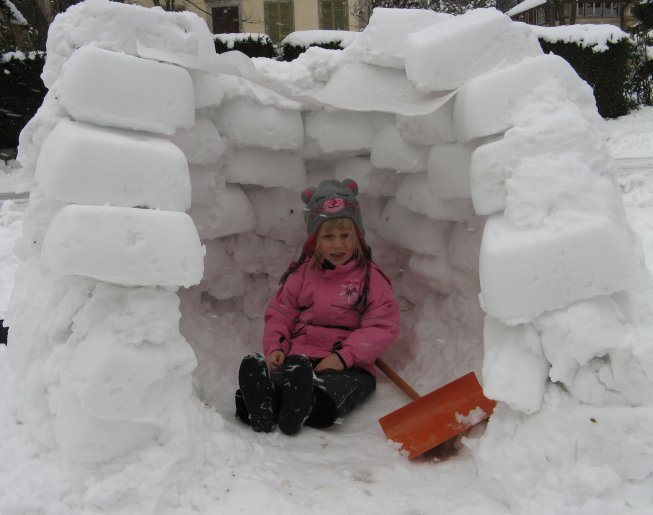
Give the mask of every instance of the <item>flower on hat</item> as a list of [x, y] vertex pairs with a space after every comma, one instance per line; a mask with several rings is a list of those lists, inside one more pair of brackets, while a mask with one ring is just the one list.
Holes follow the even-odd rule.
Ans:
[[333, 198], [335, 199], [330, 199], [324, 202], [322, 209], [324, 212], [331, 213], [336, 213], [344, 209], [345, 205], [344, 199], [340, 198]]

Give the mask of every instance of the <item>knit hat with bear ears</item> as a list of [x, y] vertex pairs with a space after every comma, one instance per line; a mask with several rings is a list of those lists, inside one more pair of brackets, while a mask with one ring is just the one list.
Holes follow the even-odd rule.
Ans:
[[355, 226], [362, 245], [364, 246], [364, 229], [359, 204], [357, 199], [358, 189], [357, 183], [349, 178], [342, 181], [326, 180], [319, 183], [317, 187], [311, 187], [304, 190], [301, 197], [306, 205], [306, 211], [305, 215], [307, 226], [307, 234], [309, 238], [304, 247], [305, 252], [312, 253], [318, 230], [321, 224], [327, 220], [337, 218], [348, 218], [352, 220]]

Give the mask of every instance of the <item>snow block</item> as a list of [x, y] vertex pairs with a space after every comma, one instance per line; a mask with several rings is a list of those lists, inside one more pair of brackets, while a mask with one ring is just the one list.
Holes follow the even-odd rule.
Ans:
[[218, 300], [222, 300], [240, 296], [246, 292], [246, 283], [245, 274], [239, 269], [237, 264], [227, 252], [224, 243], [218, 239], [204, 241], [206, 249], [204, 272], [204, 277], [199, 287], [201, 291], [205, 291]]
[[189, 164], [201, 165], [205, 165], [219, 162], [225, 150], [225, 143], [212, 122], [208, 119], [204, 118], [199, 118], [191, 128], [178, 131], [169, 139], [183, 151]]
[[427, 29], [409, 35], [407, 39], [407, 51], [405, 60], [407, 77], [419, 91], [445, 91], [457, 89], [467, 81], [490, 70], [516, 62], [527, 56], [541, 55], [543, 53], [537, 39], [527, 26], [515, 23], [507, 16], [494, 9], [473, 9], [462, 15], [453, 17], [439, 24], [435, 30]]
[[469, 171], [472, 153], [476, 146], [469, 144], [446, 144], [432, 147], [428, 159], [428, 181], [430, 190], [441, 198], [471, 198]]
[[194, 123], [195, 105], [192, 81], [187, 71], [182, 68], [88, 46], [84, 46], [73, 53], [64, 66], [59, 81], [58, 99], [75, 120], [118, 128], [147, 131], [161, 134], [170, 135], [180, 128], [190, 128]]
[[611, 350], [620, 346], [624, 333], [622, 322], [624, 315], [611, 297], [601, 296], [573, 304], [565, 309], [547, 312], [534, 320], [533, 325], [540, 334], [544, 354], [552, 366], [549, 373], [551, 380], [571, 386], [578, 368], [585, 365], [593, 358], [603, 356]]
[[370, 159], [373, 166], [383, 169], [391, 169], [403, 172], [419, 172], [426, 171], [430, 147], [424, 146], [415, 147], [408, 144], [402, 139], [398, 130], [395, 126], [387, 126], [380, 128], [374, 137], [371, 150], [371, 155]]
[[218, 109], [213, 119], [218, 129], [222, 135], [228, 138], [230, 143], [239, 146], [248, 146], [268, 148], [274, 150], [299, 150], [303, 148], [304, 131], [301, 113], [297, 111], [287, 110], [269, 106], [256, 105], [245, 100], [236, 100], [223, 103]]
[[446, 254], [437, 257], [429, 256], [423, 256], [418, 254], [414, 254], [409, 258], [408, 267], [415, 277], [423, 284], [427, 285], [433, 290], [443, 295], [449, 295], [453, 290], [453, 282], [452, 271], [447, 260]]
[[111, 204], [115, 206], [134, 207], [138, 206], [173, 211], [185, 211], [190, 207], [191, 189], [187, 160], [181, 150], [170, 141], [141, 134], [62, 120], [57, 124], [45, 141], [37, 162], [35, 178], [47, 195], [64, 202], [95, 205]]
[[304, 124], [306, 139], [306, 151], [307, 157], [331, 157], [365, 154], [370, 152], [375, 131], [370, 117], [365, 114], [341, 111], [319, 111], [309, 113], [305, 116]]
[[108, 422], [97, 418], [83, 411], [80, 405], [80, 401], [72, 393], [62, 391], [58, 393], [56, 405], [55, 436], [57, 442], [61, 447], [63, 453], [68, 459], [80, 463], [96, 463], [112, 459], [142, 447], [155, 438], [158, 432], [155, 424], [128, 420]]
[[486, 222], [481, 246], [479, 266], [481, 286], [481, 303], [485, 312], [496, 318], [513, 323], [529, 321], [546, 311], [563, 308], [575, 302], [599, 295], [606, 295], [634, 287], [638, 282], [639, 271], [630, 235], [624, 228], [602, 218], [579, 215], [567, 218], [557, 225], [551, 221], [543, 227], [524, 231], [516, 230], [508, 226], [502, 215], [493, 215]]
[[206, 195], [207, 201], [194, 203], [188, 213], [192, 218], [201, 239], [205, 240], [218, 238], [230, 235], [254, 230], [256, 222], [253, 207], [243, 190], [238, 185], [227, 185], [223, 188], [215, 188], [210, 194]]
[[376, 7], [373, 11], [368, 24], [355, 41], [349, 46], [348, 51], [355, 51], [363, 62], [379, 66], [401, 69], [404, 70], [404, 61], [407, 51], [406, 39], [409, 34], [435, 25], [451, 18], [451, 15], [424, 9], [393, 9]]
[[211, 205], [215, 200], [218, 190], [224, 190], [226, 186], [226, 179], [223, 173], [220, 172], [217, 165], [192, 165], [189, 167], [191, 186], [191, 191], [192, 205], [200, 204]]
[[191, 396], [191, 374], [197, 363], [193, 351], [179, 333], [179, 299], [175, 292], [154, 288], [126, 288], [100, 282], [93, 291], [90, 299], [75, 316], [73, 338], [79, 342], [72, 351], [72, 355], [61, 381], [62, 387], [80, 400], [80, 407], [87, 414], [108, 422], [127, 420], [158, 423], [160, 414], [169, 405], [179, 405], [188, 401]]
[[551, 103], [558, 104], [566, 99], [579, 106], [588, 117], [592, 111], [596, 113], [593, 95], [590, 87], [580, 79], [571, 66], [561, 57], [551, 54], [534, 57], [529, 57], [516, 64], [494, 71], [486, 73], [471, 80], [459, 89], [455, 97], [453, 115], [456, 138], [459, 142], [468, 142], [477, 138], [502, 133], [513, 126], [515, 112], [530, 102], [551, 99]]
[[306, 225], [304, 219], [305, 205], [297, 191], [283, 188], [271, 188], [253, 191], [248, 195], [254, 210], [256, 218], [255, 234], [277, 240], [283, 241], [290, 245], [301, 245], [306, 238]]
[[479, 272], [479, 256], [485, 221], [485, 217], [475, 217], [467, 222], [453, 224], [454, 226], [448, 241], [447, 253], [448, 261], [453, 268], [464, 272], [470, 275], [477, 276]]
[[422, 115], [408, 116], [397, 114], [396, 119], [397, 128], [403, 140], [410, 145], [415, 146], [428, 146], [455, 142], [455, 137], [453, 123], [453, 101], [450, 100], [441, 107], [431, 113]]
[[471, 201], [464, 199], [449, 199], [441, 198], [431, 193], [428, 183], [427, 172], [423, 172], [412, 174], [404, 174], [401, 185], [396, 194], [395, 198], [398, 205], [415, 212], [426, 216], [432, 219], [437, 220], [463, 221], [472, 219], [474, 215]]
[[305, 165], [300, 155], [286, 151], [278, 151], [256, 148], [239, 148], [228, 159], [225, 166], [225, 173], [227, 181], [233, 183], [254, 185], [266, 187], [305, 188], [307, 182]]
[[443, 221], [436, 221], [399, 206], [394, 199], [390, 199], [384, 208], [378, 228], [379, 236], [390, 242], [417, 253], [432, 256], [439, 256], [446, 252], [446, 243], [450, 228], [450, 223]]
[[220, 77], [213, 74], [205, 73], [200, 71], [193, 70], [189, 71], [192, 81], [195, 100], [195, 108], [200, 109], [217, 107], [223, 102], [225, 95], [222, 82]]
[[514, 410], [529, 414], [537, 412], [542, 404], [548, 375], [549, 365], [542, 352], [539, 335], [531, 324], [523, 324], [515, 326], [508, 326], [489, 316], [485, 318], [483, 336], [484, 344], [483, 367], [482, 371], [484, 394], [489, 398], [506, 403]]
[[200, 282], [203, 272], [203, 249], [191, 218], [185, 213], [128, 208], [123, 207], [67, 205], [52, 220], [45, 236], [41, 252], [41, 261], [44, 266], [65, 275], [75, 274], [94, 278], [102, 281], [131, 286], [182, 286], [187, 287]]
[[401, 177], [393, 170], [384, 170], [378, 169], [373, 166], [368, 158], [360, 157], [351, 157], [338, 161], [335, 166], [335, 175], [336, 179], [341, 181], [347, 178], [354, 179], [357, 183], [359, 188], [359, 192], [374, 197], [385, 197], [394, 196], [401, 182]]

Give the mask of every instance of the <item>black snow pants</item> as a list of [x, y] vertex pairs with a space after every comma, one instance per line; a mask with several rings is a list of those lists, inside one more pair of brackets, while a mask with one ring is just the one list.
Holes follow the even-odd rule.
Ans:
[[[304, 425], [317, 428], [326, 428], [339, 421], [376, 390], [376, 378], [360, 367], [353, 367], [342, 371], [327, 369], [316, 374], [313, 387], [313, 408]], [[281, 394], [281, 382], [285, 368], [284, 364], [270, 372], [270, 377], [275, 386], [275, 394], [278, 398], [274, 405], [279, 406], [283, 401]], [[239, 389], [236, 393], [236, 414], [238, 418], [246, 422], [248, 421], [248, 412]], [[316, 359], [310, 359], [314, 368], [321, 360]]]

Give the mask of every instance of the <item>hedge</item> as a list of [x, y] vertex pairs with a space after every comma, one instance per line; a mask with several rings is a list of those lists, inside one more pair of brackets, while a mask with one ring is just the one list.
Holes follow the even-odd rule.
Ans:
[[215, 49], [218, 54], [233, 50], [239, 51], [250, 57], [262, 57], [276, 59], [278, 55], [278, 50], [272, 41], [270, 37], [265, 34], [251, 33], [238, 33], [234, 34], [214, 34], [214, 41]]
[[551, 52], [567, 60], [582, 79], [586, 81], [593, 89], [598, 110], [603, 118], [615, 118], [625, 115], [634, 107], [635, 103], [630, 96], [630, 88], [631, 64], [635, 56], [635, 47], [630, 39], [625, 38], [617, 42], [607, 42], [607, 50], [598, 52], [589, 47], [585, 47], [573, 42], [557, 42], [553, 43], [540, 38], [539, 42], [545, 52]]
[[0, 128], [0, 148], [17, 148], [19, 132], [33, 116], [41, 105], [47, 91], [40, 78], [41, 73], [45, 60], [45, 52], [30, 52], [26, 54], [19, 52], [11, 52], [0, 56]]

